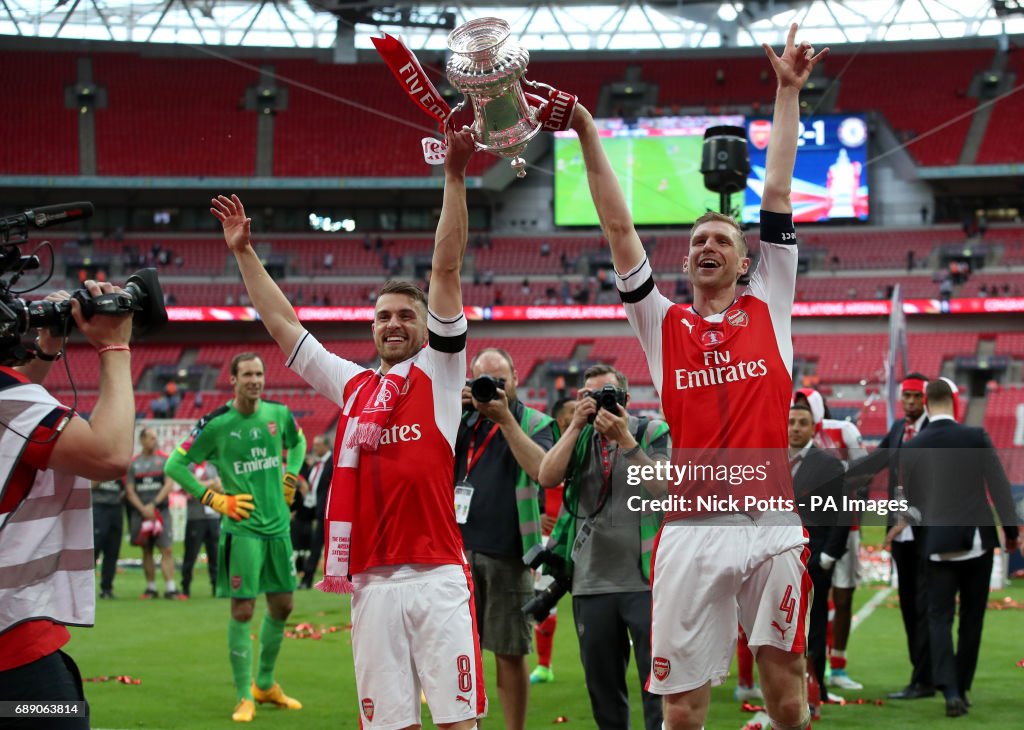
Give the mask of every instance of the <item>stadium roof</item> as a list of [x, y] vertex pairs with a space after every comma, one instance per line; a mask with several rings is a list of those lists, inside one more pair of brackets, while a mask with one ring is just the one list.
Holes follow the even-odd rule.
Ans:
[[1024, 33], [1024, 3], [1013, 0], [753, 0], [742, 2], [695, 2], [690, 0], [601, 2], [597, 0], [568, 0], [536, 2], [516, 0], [498, 5], [492, 0], [464, 0], [456, 4], [411, 3], [401, 0], [41, 0], [0, 0], [0, 35], [118, 41], [291, 48], [331, 48], [337, 43], [370, 49], [370, 37], [383, 30], [402, 35], [413, 49], [444, 49], [448, 30], [466, 20], [492, 15], [508, 19], [521, 44], [531, 50], [564, 51], [614, 51], [758, 46], [763, 42], [779, 45], [790, 22], [796, 21], [816, 44], [942, 39]]

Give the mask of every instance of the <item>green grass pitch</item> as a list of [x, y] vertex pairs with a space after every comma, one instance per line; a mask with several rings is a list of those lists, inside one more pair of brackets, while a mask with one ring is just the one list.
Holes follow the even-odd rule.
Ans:
[[[637, 225], [665, 225], [691, 223], [709, 209], [719, 210], [719, 195], [705, 189], [700, 171], [702, 136], [681, 136], [677, 137], [624, 137], [602, 138], [602, 143], [622, 188]], [[555, 221], [557, 225], [598, 225], [598, 217], [591, 199], [578, 139], [558, 138], [556, 144]], [[742, 194], [735, 194], [731, 204], [735, 210], [742, 202]]]
[[[142, 680], [138, 686], [113, 681], [85, 684], [94, 729], [156, 728], [211, 729], [237, 727], [230, 719], [234, 698], [226, 646], [229, 601], [210, 597], [206, 571], [200, 567], [195, 575], [192, 601], [138, 600], [144, 586], [139, 568], [120, 572], [115, 581], [116, 601], [99, 601], [95, 628], [72, 630], [73, 637], [66, 649], [78, 662], [84, 677], [128, 675]], [[286, 692], [304, 702], [301, 712], [259, 706], [252, 727], [305, 730], [358, 728], [357, 704], [350, 642], [348, 598], [301, 590], [295, 594], [295, 609], [288, 628], [300, 622], [340, 629], [319, 639], [284, 639], [276, 674]], [[1004, 729], [1020, 725], [1022, 667], [1021, 610], [989, 610], [969, 716], [958, 721], [944, 718], [942, 699], [824, 707], [822, 726], [837, 730], [880, 727], [930, 730], [936, 724], [969, 724], [973, 730]], [[865, 685], [864, 691], [843, 693], [847, 700], [885, 698], [885, 693], [902, 687], [910, 676], [898, 606], [893, 593], [854, 632], [849, 647], [849, 673]], [[531, 688], [527, 728], [594, 728], [571, 620], [571, 601], [561, 602], [553, 663], [556, 682]], [[714, 691], [707, 729], [739, 728], [749, 717], [731, 697], [736, 680], [732, 678]], [[495, 680], [493, 656], [484, 655], [491, 718], [483, 723], [483, 728], [504, 728]], [[633, 704], [632, 728], [642, 728], [635, 671], [631, 663], [629, 688]], [[991, 598], [1024, 601], [1024, 587], [1018, 579], [1016, 586]], [[884, 587], [867, 585], [856, 592], [857, 609]], [[260, 601], [253, 623], [256, 632], [266, 608]], [[121, 557], [136, 558], [139, 549], [125, 544]], [[879, 543], [881, 535], [876, 528], [865, 541]], [[433, 727], [424, 706], [424, 727]]]

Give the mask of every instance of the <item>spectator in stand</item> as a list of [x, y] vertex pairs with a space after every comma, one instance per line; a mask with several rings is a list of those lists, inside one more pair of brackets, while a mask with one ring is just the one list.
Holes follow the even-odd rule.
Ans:
[[545, 240], [541, 243], [539, 251], [541, 257], [546, 257], [550, 256], [551, 252], [551, 247], [549, 242]]
[[328, 251], [324, 254], [323, 261], [323, 268], [328, 271], [333, 268], [334, 260], [334, 255], [332, 251]]
[[101, 481], [92, 481], [93, 528], [95, 555], [97, 560], [102, 556], [100, 591], [100, 599], [114, 599], [113, 585], [123, 533], [124, 521], [124, 512], [125, 476], [116, 479]]

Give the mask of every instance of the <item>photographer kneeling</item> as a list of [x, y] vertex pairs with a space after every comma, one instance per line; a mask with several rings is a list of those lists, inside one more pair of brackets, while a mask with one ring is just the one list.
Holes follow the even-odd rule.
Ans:
[[[627, 469], [668, 461], [671, 447], [668, 426], [661, 420], [631, 417], [624, 408], [629, 403], [628, 384], [624, 375], [609, 365], [594, 365], [584, 373], [584, 387], [579, 391], [576, 412], [567, 430], [541, 462], [539, 481], [545, 489], [565, 482], [564, 505], [551, 537], [554, 562], [564, 563], [573, 596], [573, 606], [582, 663], [596, 726], [601, 730], [626, 730], [631, 727], [626, 673], [631, 637], [641, 683], [645, 729], [658, 730], [662, 727], [661, 698], [643, 691], [651, 669], [650, 641], [651, 627], [650, 567], [654, 541], [661, 522], [661, 512], [642, 513], [628, 509], [628, 499], [644, 489], [627, 485]], [[661, 482], [644, 484], [652, 496], [661, 497], [666, 486]]]
[[[86, 340], [97, 350], [100, 366], [99, 396], [88, 422], [53, 398], [40, 384], [60, 355], [61, 340], [47, 331], [41, 331], [34, 349], [22, 347], [15, 336], [0, 340], [0, 471], [0, 589], [0, 701], [28, 701], [60, 703], [61, 712], [36, 719], [21, 716], [4, 720], [4, 727], [89, 728], [88, 707], [84, 699], [81, 678], [74, 661], [59, 649], [70, 640], [66, 625], [87, 626], [94, 623], [95, 601], [93, 538], [89, 480], [116, 480], [124, 475], [132, 455], [135, 408], [130, 365], [131, 311], [121, 315], [98, 314], [86, 320], [81, 300], [122, 291], [108, 283], [85, 282], [84, 294], [77, 294], [70, 304], [70, 315]], [[48, 296], [48, 302], [66, 306], [66, 292]], [[37, 358], [18, 368], [10, 365], [23, 361], [27, 354]], [[63, 719], [70, 707], [80, 716]]]

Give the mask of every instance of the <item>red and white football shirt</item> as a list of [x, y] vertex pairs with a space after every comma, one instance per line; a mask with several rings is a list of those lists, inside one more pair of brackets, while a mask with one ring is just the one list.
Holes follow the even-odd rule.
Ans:
[[[454, 447], [461, 411], [461, 394], [466, 368], [465, 339], [468, 325], [463, 314], [449, 321], [428, 313], [429, 344], [416, 354], [403, 392], [383, 432], [379, 448], [375, 452], [363, 450], [360, 454], [355, 516], [352, 535], [350, 565], [352, 576], [373, 567], [409, 564], [463, 564], [462, 538], [456, 524], [453, 495], [454, 473]], [[325, 397], [342, 407], [367, 369], [327, 351], [311, 334], [305, 333], [286, 364]]]
[[[716, 465], [714, 478], [702, 469], [696, 478], [686, 478], [669, 491], [694, 502], [698, 496], [731, 495], [792, 501], [792, 482], [785, 451], [788, 445], [787, 422], [792, 386], [792, 359], [791, 316], [797, 268], [797, 253], [792, 216], [762, 212], [760, 261], [746, 292], [720, 313], [698, 313], [691, 307], [670, 302], [657, 288], [647, 258], [631, 271], [616, 276], [628, 319], [640, 340], [673, 437], [673, 467]], [[743, 479], [742, 484], [721, 479], [723, 465]], [[666, 514], [666, 521], [694, 515], [692, 510]], [[738, 469], [747, 465], [757, 471]]]

